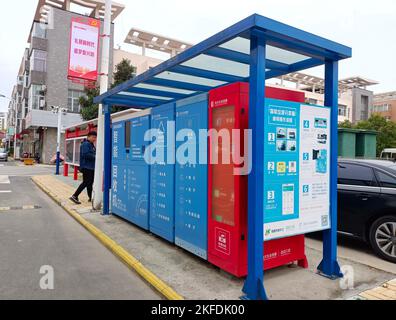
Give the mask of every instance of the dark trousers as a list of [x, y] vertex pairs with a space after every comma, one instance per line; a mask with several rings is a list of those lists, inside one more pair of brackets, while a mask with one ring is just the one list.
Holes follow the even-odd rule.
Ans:
[[89, 199], [92, 199], [92, 194], [94, 179], [94, 170], [84, 169], [82, 169], [83, 177], [83, 181], [79, 187], [78, 188], [74, 195], [77, 199], [86, 187]]

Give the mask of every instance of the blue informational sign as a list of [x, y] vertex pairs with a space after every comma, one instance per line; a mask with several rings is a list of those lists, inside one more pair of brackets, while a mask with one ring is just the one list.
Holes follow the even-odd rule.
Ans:
[[146, 133], [150, 128], [150, 115], [145, 116], [131, 119], [131, 159], [134, 161], [145, 161], [144, 158], [145, 151], [150, 141], [145, 141], [144, 138]]
[[291, 102], [282, 101], [281, 103], [275, 100], [267, 99], [267, 104], [265, 121], [267, 128], [268, 141], [265, 145], [265, 159], [266, 163], [264, 192], [265, 196], [265, 216], [264, 223], [268, 223], [286, 220], [298, 219], [299, 215], [298, 179], [299, 155], [299, 114], [300, 104]]
[[164, 155], [163, 160], [152, 164], [151, 167], [150, 193], [150, 231], [155, 234], [173, 243], [175, 240], [175, 217], [174, 204], [175, 164], [174, 166], [175, 159], [170, 159], [169, 153], [174, 156], [175, 141], [168, 142], [175, 133], [171, 134], [168, 130], [170, 126], [174, 126], [175, 116], [175, 103], [170, 103], [153, 109], [151, 120], [151, 129], [156, 129], [159, 134], [157, 142], [157, 148], [154, 156], [157, 157], [159, 152]]
[[115, 162], [124, 161], [128, 158], [126, 157], [125, 138], [125, 121], [121, 121], [123, 122], [117, 122], [113, 124], [112, 131], [113, 138], [112, 144], [113, 148], [112, 153], [112, 160], [113, 164]]
[[[176, 165], [175, 182], [175, 244], [204, 259], [207, 259], [207, 242], [208, 222], [207, 218], [208, 170], [207, 164], [200, 164], [199, 158], [207, 159], [207, 139], [203, 145], [198, 144], [200, 129], [208, 130], [208, 97], [206, 93], [198, 96], [180, 101], [176, 105], [176, 132], [182, 135], [183, 140], [178, 142], [179, 136], [176, 142], [176, 147], [180, 152]], [[189, 130], [181, 134], [184, 129]]]
[[264, 240], [270, 240], [327, 229], [330, 227], [329, 218], [330, 188], [330, 166], [329, 162], [330, 152], [330, 108], [324, 107], [270, 99], [266, 99], [265, 111], [264, 182]]
[[128, 186], [127, 182], [128, 178], [126, 163], [117, 162], [113, 162], [112, 169], [112, 182], [111, 205], [111, 212], [114, 214], [127, 220], [131, 220], [130, 219], [128, 204]]

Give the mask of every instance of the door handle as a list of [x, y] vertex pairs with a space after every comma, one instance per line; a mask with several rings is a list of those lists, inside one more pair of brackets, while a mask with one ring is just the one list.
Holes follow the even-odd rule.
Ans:
[[359, 198], [363, 201], [368, 201], [372, 196], [369, 194], [360, 194], [356, 196]]

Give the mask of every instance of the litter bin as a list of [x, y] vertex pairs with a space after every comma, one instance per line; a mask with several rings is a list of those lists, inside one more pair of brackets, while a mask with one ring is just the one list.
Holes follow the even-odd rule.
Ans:
[[338, 130], [338, 151], [339, 157], [346, 158], [352, 158], [352, 159], [356, 157], [356, 142], [358, 130], [354, 129], [353, 129], [342, 128]]
[[379, 134], [375, 131], [361, 130], [357, 133], [356, 138], [356, 157], [361, 157], [367, 159], [375, 159], [377, 156], [376, 148], [377, 144], [377, 134]]

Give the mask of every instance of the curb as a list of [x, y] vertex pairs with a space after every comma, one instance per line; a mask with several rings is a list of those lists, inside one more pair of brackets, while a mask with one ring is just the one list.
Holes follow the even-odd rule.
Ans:
[[93, 225], [76, 212], [63, 204], [61, 199], [60, 199], [39, 181], [32, 177], [32, 181], [44, 192], [49, 196], [71, 216], [102, 243], [107, 248], [126, 265], [133, 270], [168, 300], [184, 300], [184, 298], [175, 291], [168, 285], [160, 279], [127, 251], [99, 229]]

